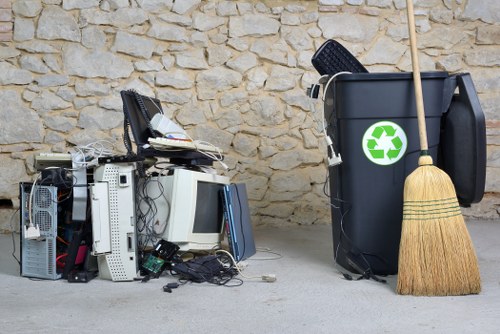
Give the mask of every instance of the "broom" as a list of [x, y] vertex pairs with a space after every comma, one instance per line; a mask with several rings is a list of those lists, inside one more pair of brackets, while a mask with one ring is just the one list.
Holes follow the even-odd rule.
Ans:
[[419, 167], [406, 178], [404, 186], [404, 199], [402, 229], [399, 254], [397, 294], [435, 296], [477, 294], [481, 291], [480, 275], [475, 252], [460, 209], [452, 181], [446, 173], [433, 165], [432, 157], [428, 154], [428, 147], [420, 72], [418, 62], [414, 16], [412, 0], [407, 0], [407, 11], [416, 104], [421, 153], [418, 163]]

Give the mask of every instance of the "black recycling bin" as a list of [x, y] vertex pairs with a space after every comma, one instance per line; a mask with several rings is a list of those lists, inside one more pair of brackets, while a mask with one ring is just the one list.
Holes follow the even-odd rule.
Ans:
[[[329, 167], [334, 253], [335, 261], [345, 268], [355, 272], [363, 272], [369, 268], [376, 275], [397, 273], [397, 263], [401, 230], [404, 182], [407, 176], [417, 168], [420, 149], [412, 72], [398, 73], [370, 73], [342, 74], [323, 82], [325, 98], [324, 106], [327, 131], [343, 161], [340, 165]], [[433, 159], [437, 161], [442, 117], [449, 105], [457, 83], [446, 72], [421, 72], [429, 151]]]

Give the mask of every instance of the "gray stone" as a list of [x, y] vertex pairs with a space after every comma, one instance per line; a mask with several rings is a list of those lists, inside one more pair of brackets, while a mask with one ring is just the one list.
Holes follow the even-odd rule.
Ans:
[[303, 140], [304, 148], [309, 149], [314, 148], [318, 148], [318, 138], [316, 137], [311, 129], [305, 129], [301, 131], [302, 137], [303, 135]]
[[72, 88], [65, 86], [63, 87], [59, 87], [57, 90], [56, 95], [60, 97], [66, 101], [71, 102], [76, 97], [76, 93]]
[[284, 91], [289, 90], [294, 88], [299, 79], [299, 75], [302, 74], [302, 70], [294, 70], [284, 66], [274, 65], [271, 70], [270, 75], [265, 84], [265, 90], [278, 91]]
[[391, 39], [382, 35], [375, 43], [367, 53], [360, 59], [361, 63], [366, 65], [381, 64], [390, 64], [392, 65], [397, 64], [408, 48], [404, 45], [395, 42]]
[[20, 55], [21, 53], [20, 51], [12, 47], [8, 47], [0, 46], [0, 59], [3, 60], [16, 57]]
[[69, 78], [67, 75], [53, 74], [48, 74], [40, 76], [36, 79], [36, 81], [40, 87], [46, 87], [63, 86], [68, 84], [69, 82]]
[[182, 105], [187, 103], [191, 101], [193, 95], [191, 91], [187, 90], [180, 91], [176, 89], [166, 88], [161, 88], [159, 89], [158, 90], [158, 97], [160, 100], [168, 103], [172, 103]]
[[436, 9], [431, 11], [430, 12], [430, 19], [435, 22], [440, 23], [447, 24], [451, 24], [453, 20], [453, 13], [451, 10], [443, 9]]
[[65, 142], [65, 138], [63, 134], [54, 131], [48, 130], [44, 138], [44, 142], [48, 144], [53, 144], [53, 145], [61, 142]]
[[300, 108], [306, 111], [311, 111], [311, 100], [306, 94], [305, 95], [303, 90], [296, 89], [294, 90], [287, 91], [280, 95], [280, 96], [286, 104], [286, 105], [299, 107]]
[[281, 15], [281, 19], [280, 21], [282, 25], [295, 26], [301, 25], [300, 16], [294, 13], [285, 12]]
[[57, 57], [53, 54], [46, 54], [43, 56], [43, 60], [46, 65], [53, 71], [57, 73], [61, 73], [62, 71], [61, 67], [59, 63], [59, 58]]
[[[2, 124], [2, 131], [0, 131], [0, 144], [4, 145], [9, 144], [26, 142], [31, 143], [41, 142], [43, 140], [44, 130], [40, 119], [36, 112], [26, 107], [22, 101], [19, 93], [13, 90], [2, 89], [0, 92], [0, 101], [2, 101], [3, 106], [0, 110], [0, 124]], [[4, 155], [0, 153], [0, 159]], [[0, 166], [4, 166], [3, 162]]]
[[312, 23], [317, 22], [319, 17], [319, 13], [316, 11], [312, 11], [314, 12], [306, 12], [301, 14], [300, 17], [300, 22], [303, 24], [308, 24]]
[[447, 49], [445, 50], [451, 49], [457, 45], [463, 43], [463, 41], [468, 39], [468, 37], [464, 36], [463, 32], [453, 27], [437, 27], [433, 29], [425, 35], [425, 38], [420, 38], [418, 41], [418, 48], [426, 48]]
[[90, 48], [97, 49], [105, 46], [106, 42], [106, 34], [97, 26], [89, 26], [82, 29], [82, 43], [85, 47]]
[[116, 142], [116, 138], [111, 137], [107, 131], [105, 131], [94, 129], [82, 129], [78, 130], [72, 131], [66, 139], [68, 143], [70, 143], [76, 146], [84, 146], [97, 141], [95, 140], [105, 140], [113, 143]]
[[294, 13], [301, 13], [305, 12], [307, 8], [304, 5], [300, 4], [289, 4], [284, 8], [287, 12]]
[[78, 127], [88, 130], [107, 130], [115, 128], [122, 124], [123, 120], [123, 113], [121, 112], [112, 111], [101, 108], [94, 106], [89, 106], [82, 109], [78, 121]]
[[299, 170], [293, 170], [295, 171], [281, 172], [274, 172], [269, 181], [269, 186], [270, 190], [277, 193], [292, 192], [302, 192], [304, 193], [310, 191], [311, 189], [310, 181], [307, 175]]
[[116, 33], [114, 45], [112, 46], [111, 51], [116, 52], [121, 52], [133, 56], [147, 59], [151, 58], [153, 51], [155, 47], [155, 43], [150, 39], [120, 31]]
[[138, 5], [145, 10], [149, 12], [153, 12], [170, 11], [172, 8], [174, 0], [137, 0]]
[[403, 40], [404, 39], [408, 39], [409, 37], [408, 28], [407, 26], [402, 24], [397, 24], [399, 25], [390, 25], [387, 29], [386, 36], [397, 42], [399, 42]]
[[73, 101], [74, 107], [78, 110], [88, 106], [94, 105], [97, 103], [97, 99], [93, 98], [83, 98], [75, 97]]
[[225, 24], [226, 20], [225, 18], [221, 17], [216, 17], [209, 15], [208, 15], [201, 13], [194, 13], [192, 17], [193, 23], [192, 22], [192, 27], [197, 30], [205, 32], [213, 29]]
[[393, 1], [391, 0], [367, 0], [367, 5], [370, 6], [384, 8], [390, 8], [392, 5]]
[[250, 107], [250, 111], [245, 114], [244, 118], [247, 124], [254, 127], [271, 126], [279, 125], [285, 121], [284, 112], [284, 107], [277, 98], [270, 96], [262, 96], [255, 100], [256, 101], [251, 101]]
[[270, 163], [270, 167], [276, 170], [291, 170], [302, 165], [316, 164], [316, 165], [322, 162], [324, 158], [321, 154], [317, 152], [307, 151], [290, 151], [280, 152], [274, 155], [271, 159]]
[[193, 21], [191, 17], [190, 16], [175, 14], [176, 13], [160, 13], [158, 16], [160, 19], [168, 23], [170, 23], [185, 27], [189, 27], [191, 26]]
[[196, 31], [192, 33], [190, 41], [193, 46], [197, 48], [204, 48], [208, 47], [209, 43], [209, 41], [208, 37], [205, 33], [197, 31]]
[[477, 29], [476, 42], [477, 44], [496, 45], [500, 44], [500, 29], [496, 26], [479, 26]]
[[256, 156], [259, 143], [259, 138], [254, 136], [240, 133], [237, 133], [234, 137], [232, 142], [234, 150], [238, 153], [246, 157]]
[[281, 30], [282, 37], [294, 50], [298, 51], [309, 50], [313, 48], [313, 43], [311, 38], [307, 32], [303, 28], [299, 27], [288, 27], [284, 26]]
[[241, 114], [237, 108], [231, 108], [230, 110], [223, 112], [219, 115], [215, 121], [217, 125], [220, 129], [226, 129], [228, 128], [237, 126], [243, 123], [243, 118], [242, 120]]
[[12, 9], [13, 13], [17, 16], [26, 17], [35, 17], [39, 15], [42, 10], [42, 5], [40, 0], [17, 0], [12, 2]]
[[236, 91], [234, 92], [230, 91], [222, 94], [220, 101], [222, 107], [228, 107], [236, 103], [243, 103], [247, 100], [248, 96], [248, 93], [244, 91]]
[[101, 0], [100, 8], [104, 10], [105, 10], [104, 7], [109, 11], [111, 10], [115, 10], [120, 8], [124, 8], [129, 6], [129, 0], [103, 0], [102, 2]]
[[479, 47], [473, 50], [467, 51], [464, 54], [464, 59], [466, 64], [470, 66], [491, 66], [491, 67], [500, 65], [500, 53], [497, 46], [485, 46], [483, 47]]
[[87, 24], [102, 25], [109, 25], [121, 28], [127, 28], [131, 26], [142, 24], [148, 20], [148, 15], [146, 11], [141, 8], [120, 8], [115, 11], [109, 12], [104, 12], [98, 9], [91, 8], [89, 9], [84, 9], [80, 10], [80, 22]]
[[147, 84], [143, 81], [139, 79], [136, 78], [130, 81], [129, 81], [124, 85], [119, 86], [117, 87], [113, 87], [116, 92], [118, 92], [122, 90], [130, 90], [132, 89], [145, 96], [155, 96], [155, 92], [153, 90], [150, 85]]
[[0, 198], [4, 199], [7, 198], [11, 198], [15, 194], [19, 194], [19, 181], [25, 179], [26, 179], [26, 169], [23, 160], [19, 159], [14, 159], [5, 154], [0, 154]]
[[34, 38], [35, 32], [35, 26], [33, 20], [20, 17], [16, 17], [14, 23], [14, 32], [13, 37], [14, 41], [20, 42], [24, 41], [31, 40]]
[[222, 1], [218, 3], [216, 8], [216, 12], [218, 16], [233, 16], [238, 15], [238, 12], [236, 3], [232, 1]]
[[134, 69], [131, 62], [110, 52], [98, 50], [90, 51], [78, 45], [65, 45], [63, 48], [63, 61], [67, 74], [72, 75], [76, 75], [88, 78], [101, 77], [113, 79], [129, 77]]
[[41, 59], [34, 55], [24, 55], [19, 59], [19, 63], [21, 66], [21, 68], [30, 71], [43, 74], [48, 73], [50, 69], [45, 65]]
[[496, 69], [488, 68], [477, 69], [471, 70], [471, 75], [473, 79], [474, 85], [478, 93], [492, 93], [500, 91], [500, 80], [497, 78], [500, 78], [500, 68], [494, 68]]
[[147, 35], [154, 38], [166, 41], [183, 42], [188, 42], [189, 40], [186, 29], [182, 27], [172, 24], [153, 21], [150, 29], [148, 30]]
[[227, 35], [227, 33], [221, 33], [217, 31], [211, 31], [209, 34], [209, 38], [212, 43], [217, 44], [225, 44], [228, 38]]
[[156, 84], [160, 86], [168, 86], [179, 89], [188, 89], [194, 87], [194, 79], [191, 73], [187, 71], [176, 69], [160, 72], [156, 74]]
[[64, 100], [60, 97], [53, 93], [49, 91], [43, 90], [38, 97], [33, 100], [30, 107], [40, 113], [46, 113], [53, 110], [57, 110], [66, 109], [72, 107], [72, 104]]
[[358, 6], [363, 4], [364, 2], [364, 0], [347, 0], [346, 3], [350, 5]]
[[242, 81], [242, 75], [235, 71], [222, 67], [216, 67], [200, 72], [196, 77], [196, 84], [198, 92], [201, 96], [207, 97], [214, 96], [218, 92], [226, 90], [233, 87], [239, 87]]
[[180, 67], [190, 69], [205, 69], [209, 68], [208, 64], [207, 64], [203, 50], [199, 49], [192, 50], [178, 53], [175, 56], [176, 60], [176, 64]]
[[201, 2], [201, 0], [184, 0], [180, 1], [175, 1], [175, 2], [172, 8], [172, 11], [178, 14], [184, 15], [185, 14], [191, 11], [197, 7]]
[[[369, 43], [374, 37], [378, 31], [379, 27], [378, 19], [374, 17], [368, 17], [364, 16], [341, 13], [339, 14], [329, 14], [320, 16], [318, 23], [319, 28], [322, 30], [324, 39], [341, 39], [349, 42], [364, 43]], [[346, 27], [350, 27], [347, 30]]]
[[151, 71], [155, 72], [159, 71], [163, 69], [163, 65], [159, 62], [155, 60], [148, 60], [138, 61], [134, 62], [134, 66], [135, 70], [142, 72], [151, 72]]
[[123, 104], [122, 100], [120, 96], [110, 96], [112, 97], [107, 97], [100, 99], [99, 98], [98, 106], [105, 109], [121, 112], [123, 111]]
[[241, 38], [231, 38], [227, 41], [227, 45], [230, 46], [239, 51], [244, 51], [248, 50], [249, 46], [249, 45], [245, 39]]
[[443, 57], [439, 60], [438, 61], [436, 65], [437, 69], [446, 71], [451, 72], [457, 72], [463, 68], [462, 57], [460, 54], [452, 54]]
[[36, 33], [37, 38], [51, 40], [59, 40], [59, 39], [77, 42], [81, 41], [81, 36], [79, 27], [76, 21], [72, 15], [59, 7], [55, 6], [46, 6], [39, 17]]
[[223, 65], [231, 58], [232, 54], [231, 50], [227, 47], [224, 45], [215, 45], [217, 46], [212, 46], [207, 48], [208, 60], [208, 64], [211, 66], [219, 66]]
[[248, 80], [247, 86], [247, 90], [253, 90], [258, 89], [263, 87], [268, 77], [269, 77], [266, 71], [261, 67], [257, 67], [248, 71], [246, 75]]
[[500, 23], [500, 3], [496, 0], [469, 0], [466, 4], [462, 17], [465, 19], [473, 21], [479, 19], [482, 21], [489, 23]]
[[59, 49], [55, 47], [50, 43], [35, 40], [31, 41], [28, 41], [17, 44], [17, 48], [31, 53], [59, 53], [60, 51]]
[[244, 15], [253, 12], [253, 7], [252, 3], [239, 2], [238, 4], [237, 2], [237, 8], [240, 15]]
[[167, 70], [172, 67], [175, 61], [175, 58], [173, 56], [167, 55], [161, 57], [161, 61], [163, 65]]
[[0, 85], [8, 85], [12, 84], [19, 85], [23, 85], [31, 83], [33, 79], [31, 72], [22, 69], [18, 69], [14, 66], [7, 62], [2, 61], [0, 64]]
[[244, 52], [240, 54], [240, 55], [233, 59], [232, 59], [226, 63], [228, 67], [241, 73], [244, 73], [249, 70], [255, 67], [259, 64], [257, 57], [255, 54], [248, 52]]
[[44, 122], [46, 126], [50, 129], [58, 131], [65, 133], [67, 133], [76, 127], [76, 123], [77, 123], [76, 119], [62, 116], [47, 116], [45, 117], [44, 118]]
[[104, 84], [97, 80], [89, 79], [85, 80], [80, 80], [76, 81], [75, 86], [75, 90], [77, 95], [81, 97], [94, 96], [104, 96], [109, 95], [111, 88], [109, 84]]
[[228, 152], [234, 135], [228, 132], [214, 127], [207, 124], [201, 124], [194, 126], [190, 131], [191, 136], [196, 139], [208, 142], [220, 148], [225, 152]]
[[99, 6], [99, 0], [63, 0], [63, 9], [68, 10], [77, 9], [81, 9], [97, 7]]
[[259, 36], [272, 35], [278, 33], [280, 27], [280, 23], [275, 19], [259, 15], [245, 14], [246, 15], [230, 17], [229, 22], [229, 37], [255, 36]]

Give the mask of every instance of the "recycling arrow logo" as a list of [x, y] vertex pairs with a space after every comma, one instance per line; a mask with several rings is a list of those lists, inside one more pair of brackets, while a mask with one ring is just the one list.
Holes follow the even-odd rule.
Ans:
[[372, 125], [366, 130], [362, 140], [363, 150], [367, 158], [372, 162], [379, 165], [390, 165], [395, 163], [403, 157], [407, 148], [407, 137], [403, 129], [396, 123], [388, 121], [381, 121]]

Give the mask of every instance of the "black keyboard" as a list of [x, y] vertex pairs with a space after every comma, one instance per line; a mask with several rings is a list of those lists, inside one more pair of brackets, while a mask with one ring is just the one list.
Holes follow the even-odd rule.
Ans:
[[353, 73], [368, 73], [367, 69], [344, 47], [336, 41], [332, 40], [327, 40], [314, 54], [311, 60], [313, 67], [322, 75], [333, 75], [339, 72], [347, 71]]

